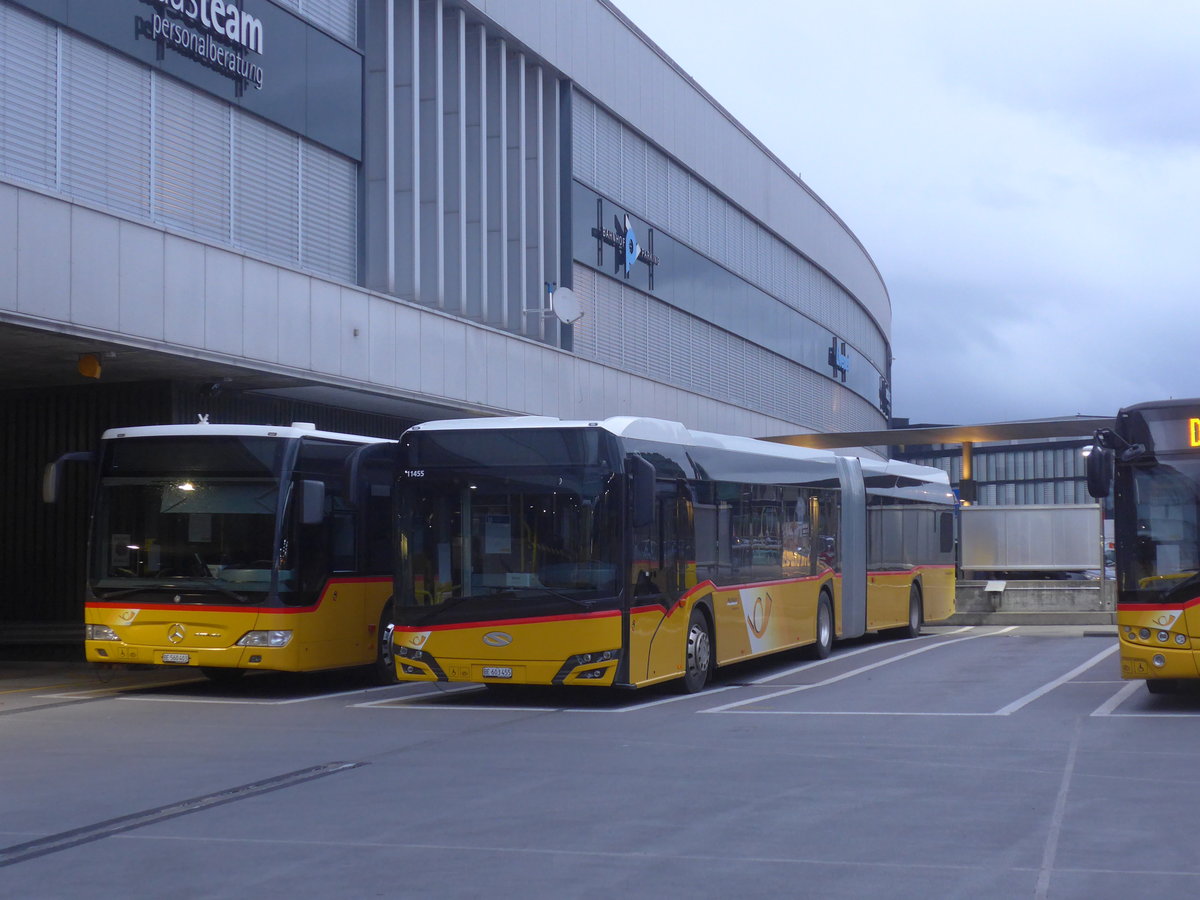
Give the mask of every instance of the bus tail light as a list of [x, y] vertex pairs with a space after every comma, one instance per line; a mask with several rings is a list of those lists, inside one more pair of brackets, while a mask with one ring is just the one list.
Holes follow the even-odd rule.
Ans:
[[117, 641], [121, 639], [110, 626], [99, 624], [87, 624], [85, 627], [85, 635], [87, 640], [110, 641]]
[[236, 642], [238, 646], [249, 647], [264, 647], [279, 648], [286, 647], [291, 641], [293, 632], [289, 630], [267, 630], [265, 631], [250, 631]]

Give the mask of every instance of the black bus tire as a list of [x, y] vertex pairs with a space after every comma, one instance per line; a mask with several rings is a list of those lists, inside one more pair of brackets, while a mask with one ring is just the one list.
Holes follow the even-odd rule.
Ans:
[[814, 638], [814, 643], [807, 648], [809, 658], [816, 659], [826, 659], [832, 651], [835, 631], [832, 600], [828, 592], [823, 589], [819, 598], [815, 621]]
[[711, 678], [713, 665], [713, 649], [711, 628], [703, 611], [697, 606], [691, 611], [685, 645], [685, 661], [683, 678], [681, 684], [683, 692], [691, 694], [702, 690]]
[[376, 658], [371, 667], [373, 678], [376, 684], [383, 685], [397, 684], [399, 680], [396, 673], [392, 639], [393, 635], [393, 609], [392, 604], [389, 600], [382, 611], [376, 635]]
[[239, 682], [246, 673], [246, 669], [222, 667], [200, 667], [201, 672], [212, 684], [226, 687], [231, 686]]
[[896, 630], [898, 635], [905, 638], [914, 638], [920, 636], [923, 622], [923, 601], [921, 589], [918, 583], [914, 581], [910, 587], [908, 618], [907, 624]]
[[1177, 679], [1146, 679], [1146, 686], [1149, 693], [1159, 695], [1173, 694], [1178, 692], [1180, 686]]

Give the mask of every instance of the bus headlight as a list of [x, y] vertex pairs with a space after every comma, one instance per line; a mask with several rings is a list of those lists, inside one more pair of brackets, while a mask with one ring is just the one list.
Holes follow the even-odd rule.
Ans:
[[1164, 631], [1159, 631], [1157, 634], [1157, 640], [1160, 642], [1164, 642], [1168, 641], [1169, 637], [1168, 632]]
[[112, 641], [121, 640], [116, 633], [110, 626], [98, 624], [87, 624], [85, 627], [85, 635], [87, 640]]
[[1160, 654], [1155, 654], [1152, 658], [1151, 663], [1157, 668], [1163, 668], [1166, 664], [1166, 659]]
[[1180, 633], [1175, 635], [1175, 642], [1179, 645], [1183, 645], [1186, 643], [1187, 639], [1184, 634]]
[[292, 638], [293, 632], [289, 630], [265, 630], [263, 631], [250, 631], [236, 642], [238, 646], [249, 647], [264, 647], [279, 648], [286, 647]]

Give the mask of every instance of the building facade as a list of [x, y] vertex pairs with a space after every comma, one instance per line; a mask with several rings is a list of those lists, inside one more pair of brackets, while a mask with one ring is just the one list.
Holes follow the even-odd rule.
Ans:
[[[971, 464], [976, 504], [986, 506], [1091, 504], [1095, 502], [1087, 490], [1085, 449], [1094, 442], [1090, 437], [979, 442], [973, 446]], [[947, 472], [953, 485], [960, 485], [963, 473], [961, 444], [934, 445], [893, 448], [893, 455], [916, 464], [937, 467]]]
[[25, 523], [5, 563], [70, 556], [78, 561], [2, 590], [0, 624], [76, 621], [83, 501], [66, 510], [37, 509], [35, 472], [58, 453], [93, 446], [103, 426], [193, 420], [198, 413], [244, 422], [295, 416], [337, 430], [396, 432], [415, 420], [459, 415], [538, 414], [577, 418], [633, 413], [678, 420], [693, 428], [748, 435], [879, 429], [890, 414], [890, 300], [869, 254], [832, 210], [606, 0], [0, 0], [0, 406], [6, 427], [23, 435], [4, 449], [3, 524]]

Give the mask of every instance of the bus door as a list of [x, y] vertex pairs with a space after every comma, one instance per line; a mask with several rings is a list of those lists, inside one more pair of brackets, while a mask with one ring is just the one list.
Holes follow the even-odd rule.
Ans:
[[859, 637], [865, 633], [867, 624], [867, 550], [866, 496], [861, 464], [858, 458], [837, 456], [835, 460], [841, 486], [840, 534], [839, 549], [842, 584], [841, 598], [840, 633], [841, 638]]
[[680, 673], [683, 660], [682, 648], [688, 620], [679, 600], [696, 582], [695, 564], [694, 505], [690, 489], [684, 480], [674, 482], [658, 481], [655, 488], [654, 521], [634, 529], [634, 556], [635, 566], [628, 647], [631, 683]]

